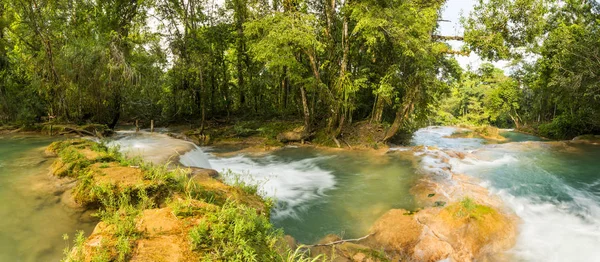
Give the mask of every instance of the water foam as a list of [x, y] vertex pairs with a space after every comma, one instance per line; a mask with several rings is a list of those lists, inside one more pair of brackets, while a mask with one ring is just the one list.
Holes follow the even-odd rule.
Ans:
[[212, 168], [207, 156], [204, 152], [200, 147], [194, 145], [195, 147], [194, 149], [180, 156], [179, 161], [182, 165], [190, 167]]
[[[495, 154], [497, 158], [485, 160], [473, 158], [458, 159], [454, 158], [449, 161], [453, 171], [479, 177], [485, 181], [484, 186], [488, 187], [491, 193], [498, 195], [521, 219], [518, 238], [515, 246], [510, 252], [520, 259], [527, 261], [590, 261], [600, 257], [600, 250], [596, 248], [600, 240], [600, 199], [585, 191], [568, 186], [561, 180], [548, 171], [536, 164], [539, 159], [524, 155], [518, 152]], [[479, 154], [489, 157], [484, 148]]]
[[[491, 193], [499, 196], [521, 219], [516, 245], [509, 251], [518, 261], [600, 261], [600, 251], [597, 247], [600, 242], [600, 197], [591, 190], [596, 182], [600, 183], [600, 178], [590, 184], [574, 187], [567, 184], [559, 176], [544, 168], [544, 163], [554, 163], [560, 160], [554, 154], [531, 154], [537, 151], [545, 152], [553, 149], [542, 142], [511, 143], [500, 145], [485, 145], [480, 141], [468, 138], [464, 139], [444, 138], [457, 129], [448, 127], [429, 127], [417, 131], [413, 140], [414, 145], [436, 146], [439, 148], [468, 153], [467, 157], [458, 157], [441, 150], [426, 148], [422, 154], [421, 167], [432, 174], [445, 175], [449, 174], [448, 167], [454, 173], [460, 173], [479, 178], [483, 181], [481, 185], [489, 189]], [[447, 163], [438, 159], [449, 158]]]
[[[596, 247], [600, 241], [600, 205], [586, 197], [582, 198], [576, 197], [574, 202], [565, 202], [547, 201], [533, 197], [517, 197], [504, 190], [491, 190], [500, 196], [508, 206], [512, 208], [522, 220], [516, 246], [508, 252], [515, 254], [519, 258], [529, 261], [590, 261], [600, 258], [600, 250]], [[575, 190], [569, 193], [577, 195], [581, 194]]]
[[175, 161], [179, 158], [181, 163], [187, 166], [207, 168], [211, 168], [210, 164], [207, 157], [204, 153], [201, 148], [190, 142], [173, 138], [167, 135], [163, 134], [143, 132], [127, 131], [118, 131], [116, 139], [110, 142], [108, 146], [119, 146], [121, 152], [131, 157], [140, 156], [145, 160], [157, 164], [162, 164]]
[[333, 174], [318, 167], [315, 163], [327, 157], [317, 157], [304, 159], [299, 161], [287, 162], [278, 161], [272, 156], [267, 156], [258, 161], [242, 154], [228, 158], [223, 158], [211, 157], [209, 160], [212, 166], [218, 171], [225, 173], [229, 170], [237, 174], [240, 174], [239, 179], [247, 183], [259, 185], [259, 191], [266, 196], [271, 197], [276, 199], [278, 204], [272, 215], [275, 219], [288, 216], [296, 216], [296, 212], [302, 208], [308, 208], [307, 203], [314, 203], [323, 197], [327, 191], [334, 188], [336, 183]]
[[463, 131], [463, 129], [452, 127], [430, 126], [431, 127], [422, 128], [418, 130], [414, 133], [412, 141], [412, 145], [433, 146], [440, 148], [447, 149], [456, 149], [461, 150], [478, 148], [481, 147], [485, 140], [477, 138], [447, 138], [451, 135], [456, 132]]

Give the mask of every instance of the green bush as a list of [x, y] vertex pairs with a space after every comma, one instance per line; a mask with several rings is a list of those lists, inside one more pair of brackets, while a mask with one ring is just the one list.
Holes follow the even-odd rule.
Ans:
[[591, 133], [591, 130], [582, 122], [580, 118], [576, 117], [571, 117], [567, 115], [560, 115], [553, 119], [553, 121], [549, 123], [541, 124], [538, 128], [538, 132], [541, 136], [554, 139], [571, 139], [576, 136], [582, 134]]

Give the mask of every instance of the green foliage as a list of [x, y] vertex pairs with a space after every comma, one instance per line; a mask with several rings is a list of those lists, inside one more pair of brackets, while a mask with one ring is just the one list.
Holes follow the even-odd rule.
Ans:
[[111, 233], [115, 240], [114, 244], [117, 255], [117, 261], [126, 261], [132, 250], [134, 241], [141, 236], [141, 233], [136, 230], [136, 218], [144, 208], [148, 208], [142, 204], [136, 206], [132, 205], [130, 196], [125, 193], [118, 195], [110, 195], [106, 198], [103, 199], [105, 208], [99, 212], [99, 216], [103, 222], [112, 227]]
[[[64, 258], [60, 261], [65, 262], [82, 262], [84, 256], [83, 256], [85, 239], [84, 232], [82, 231], [78, 231], [75, 236], [75, 238], [73, 241], [73, 245], [72, 249], [67, 243], [67, 246], [63, 251]], [[63, 235], [63, 240], [68, 241], [70, 237], [66, 234]]]
[[266, 183], [266, 181], [247, 181], [241, 178], [244, 176], [249, 179], [251, 176], [247, 174], [243, 174], [235, 173], [230, 170], [227, 170], [221, 174], [225, 181], [229, 184], [240, 189], [247, 194], [251, 195], [255, 195], [259, 193], [258, 190], [261, 183]]
[[496, 112], [507, 114], [515, 122], [522, 121], [525, 129], [539, 126], [538, 132], [544, 136], [561, 139], [568, 138], [581, 134], [600, 132], [600, 94], [600, 73], [596, 57], [600, 56], [599, 3], [592, 1], [551, 1], [515, 0], [507, 1], [487, 0], [479, 2], [471, 14], [462, 21], [465, 26], [465, 41], [469, 47], [483, 57], [491, 59], [511, 59], [514, 66], [513, 77], [519, 84], [507, 82], [503, 89], [491, 94], [486, 103]]
[[[0, 75], [0, 123], [30, 124], [40, 122], [99, 123], [111, 128], [120, 121], [141, 120], [143, 126], [153, 119], [162, 124], [185, 121], [199, 126], [202, 133], [208, 126], [207, 119], [230, 120], [230, 116], [242, 119], [302, 119], [307, 130], [326, 125], [328, 140], [354, 121], [372, 117], [378, 123], [382, 121], [395, 122], [391, 135], [401, 129], [410, 130], [422, 125], [454, 78], [458, 65], [454, 59], [445, 54], [451, 51], [448, 45], [432, 35], [436, 30], [444, 1], [335, 2], [328, 12], [321, 3], [308, 1], [280, 2], [233, 0], [221, 5], [206, 5], [202, 2], [168, 1], [125, 1], [121, 0], [98, 2], [81, 0], [35, 3], [24, 0], [16, 0], [2, 6], [0, 33]], [[258, 133], [268, 138], [266, 145], [277, 145], [275, 131], [286, 130], [270, 124], [261, 130], [235, 125], [235, 133], [242, 137]], [[100, 125], [93, 131], [104, 132]], [[149, 24], [160, 24], [157, 29]]]
[[210, 213], [205, 216], [198, 225], [193, 228], [190, 232], [190, 239], [195, 250], [203, 254], [205, 260], [210, 261], [220, 260], [237, 261], [277, 261], [279, 256], [276, 250], [278, 238], [282, 236], [281, 232], [275, 230], [266, 217], [257, 214], [257, 211], [243, 205], [237, 205], [232, 202], [228, 202], [220, 208], [218, 212]]
[[468, 71], [464, 73], [459, 82], [455, 83], [449, 95], [442, 100], [439, 110], [433, 120], [436, 124], [455, 125], [464, 124], [462, 125], [482, 126], [492, 124], [498, 126], [520, 125], [521, 120], [519, 114], [520, 105], [523, 95], [517, 84], [517, 81], [511, 77], [505, 76], [503, 71], [496, 68], [490, 64], [483, 64], [479, 70], [475, 72]]
[[572, 118], [568, 115], [560, 115], [552, 120], [552, 122], [539, 125], [538, 132], [541, 136], [554, 139], [571, 139], [580, 134], [591, 133], [592, 131], [581, 118], [575, 117]]

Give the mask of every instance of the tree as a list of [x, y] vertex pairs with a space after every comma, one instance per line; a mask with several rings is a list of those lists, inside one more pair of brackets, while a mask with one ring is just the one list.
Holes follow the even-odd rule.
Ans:
[[[600, 114], [600, 101], [598, 81], [599, 67], [598, 55], [600, 51], [598, 44], [599, 28], [598, 3], [593, 1], [532, 1], [526, 0], [494, 1], [481, 1], [472, 14], [464, 20], [465, 26], [465, 40], [469, 47], [483, 56], [491, 59], [510, 58], [519, 66], [516, 75], [524, 95], [512, 117], [519, 121], [516, 111], [523, 111], [527, 121], [536, 123], [543, 135], [558, 138], [569, 138], [578, 134], [600, 132], [600, 123], [597, 119]], [[536, 59], [523, 60], [522, 57], [532, 57]]]

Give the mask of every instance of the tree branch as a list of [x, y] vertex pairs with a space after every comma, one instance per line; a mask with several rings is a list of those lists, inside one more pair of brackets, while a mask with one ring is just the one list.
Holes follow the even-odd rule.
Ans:
[[373, 235], [372, 233], [365, 236], [359, 238], [353, 239], [340, 240], [324, 244], [305, 245], [304, 247], [308, 248], [313, 247], [324, 246], [328, 246], [340, 244], [347, 242], [357, 242], [365, 239]]
[[462, 36], [448, 36], [436, 35], [432, 35], [432, 39], [437, 40], [454, 40], [463, 41], [464, 39], [464, 37]]

